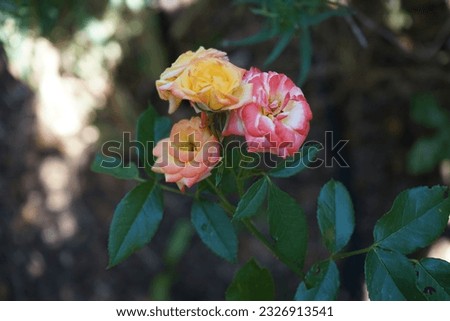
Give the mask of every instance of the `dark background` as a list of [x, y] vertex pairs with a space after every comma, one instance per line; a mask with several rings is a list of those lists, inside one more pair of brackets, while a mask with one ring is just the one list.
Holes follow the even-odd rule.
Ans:
[[[115, 205], [134, 184], [91, 172], [89, 166], [101, 143], [109, 139], [119, 139], [124, 131], [134, 132], [135, 119], [151, 102], [161, 114], [167, 115], [167, 103], [158, 98], [154, 84], [160, 73], [183, 52], [196, 49], [201, 45], [226, 50], [232, 62], [244, 68], [261, 67], [276, 42], [272, 40], [247, 47], [221, 47], [223, 39], [240, 39], [258, 31], [263, 20], [250, 12], [249, 7], [225, 1], [201, 0], [169, 10], [163, 6], [168, 2], [118, 1], [67, 1], [40, 1], [37, 5], [14, 12], [15, 29], [11, 32], [11, 11], [3, 4], [0, 51], [0, 300], [135, 300], [158, 299], [187, 300], [222, 300], [226, 289], [239, 265], [230, 264], [218, 258], [203, 245], [197, 236], [189, 232], [189, 198], [165, 193], [166, 212], [162, 224], [151, 243], [118, 266], [107, 271], [107, 242], [109, 225]], [[356, 229], [347, 250], [363, 248], [371, 244], [373, 227], [377, 219], [389, 209], [396, 195], [402, 190], [420, 185], [449, 184], [448, 160], [440, 162], [426, 173], [414, 175], [407, 170], [408, 153], [417, 139], [433, 133], [412, 120], [410, 114], [411, 103], [417, 94], [426, 93], [433, 95], [441, 107], [447, 110], [450, 102], [450, 17], [448, 0], [368, 1], [349, 1], [360, 12], [350, 21], [340, 17], [332, 18], [312, 28], [313, 58], [310, 74], [302, 89], [314, 114], [308, 139], [325, 142], [325, 131], [333, 131], [335, 143], [341, 139], [350, 141], [341, 151], [350, 167], [344, 169], [331, 161], [331, 154], [318, 154], [332, 165], [306, 171], [288, 180], [279, 180], [280, 186], [299, 201], [309, 219], [310, 237], [306, 267], [327, 255], [320, 241], [315, 215], [317, 197], [322, 185], [332, 178], [342, 181], [351, 192], [356, 214]], [[292, 299], [299, 280], [244, 231], [240, 236], [239, 264], [254, 256], [274, 274], [278, 299]], [[339, 300], [359, 300], [365, 297], [363, 286], [363, 255], [340, 261], [341, 287]], [[269, 68], [296, 79], [299, 71], [298, 41], [291, 44]], [[176, 227], [185, 227], [186, 249], [179, 262], [169, 263], [163, 257]], [[448, 228], [432, 254], [450, 260], [450, 233]], [[175, 121], [192, 113], [188, 107], [171, 118]], [[363, 33], [367, 43], [366, 47], [353, 34], [352, 29]], [[69, 129], [78, 112], [81, 118], [79, 128]], [[53, 98], [57, 109], [46, 110], [45, 105]], [[108, 21], [100, 28], [93, 28], [92, 21]]]

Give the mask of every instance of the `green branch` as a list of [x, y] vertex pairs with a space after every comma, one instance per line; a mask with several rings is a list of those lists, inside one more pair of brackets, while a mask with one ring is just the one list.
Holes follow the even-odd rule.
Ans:
[[369, 246], [369, 247], [361, 249], [348, 252], [344, 252], [338, 253], [335, 254], [330, 257], [331, 259], [336, 260], [343, 259], [349, 257], [366, 253], [370, 251], [373, 247], [373, 245]]
[[[163, 190], [177, 194], [190, 197], [194, 197], [194, 194], [188, 192], [184, 192], [178, 189], [179, 188], [175, 188], [165, 185], [164, 185], [158, 182], [156, 182], [160, 187]], [[147, 180], [140, 177], [137, 177], [133, 179], [140, 183], [144, 183], [148, 181], [152, 181], [156, 179], [152, 178], [148, 180]]]
[[[284, 261], [282, 257], [278, 251], [274, 246], [255, 226], [250, 219], [245, 219], [241, 221], [248, 231], [264, 245], [274, 256], [285, 264], [290, 269], [301, 279], [305, 278], [303, 272], [294, 266]], [[230, 203], [226, 197], [209, 178], [206, 181], [214, 191], [218, 197], [222, 205], [227, 212], [231, 215], [233, 215], [236, 209], [236, 207]]]

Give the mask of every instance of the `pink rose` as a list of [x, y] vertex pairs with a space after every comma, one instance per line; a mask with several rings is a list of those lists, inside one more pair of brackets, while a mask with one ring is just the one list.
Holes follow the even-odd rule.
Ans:
[[309, 122], [312, 118], [311, 110], [300, 88], [295, 85], [286, 75], [273, 72], [262, 72], [256, 68], [252, 68], [244, 75], [244, 81], [253, 85], [253, 101], [236, 110], [232, 110], [227, 123], [223, 132], [224, 136], [235, 134], [236, 135], [245, 136], [248, 152], [269, 152], [285, 158], [297, 152], [305, 140], [310, 128]]
[[211, 171], [220, 160], [220, 145], [216, 137], [210, 131], [207, 127], [202, 126], [200, 117], [192, 117], [190, 120], [184, 119], [175, 124], [171, 130], [170, 137], [160, 140], [153, 150], [153, 155], [157, 157], [156, 161], [152, 168], [153, 172], [164, 174], [167, 182], [175, 182], [181, 190], [184, 190], [185, 186], [189, 187], [209, 176]]

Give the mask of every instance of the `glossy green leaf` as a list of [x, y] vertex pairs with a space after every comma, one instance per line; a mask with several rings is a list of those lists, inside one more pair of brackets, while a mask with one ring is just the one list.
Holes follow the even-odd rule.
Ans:
[[265, 61], [264, 64], [265, 67], [269, 66], [272, 63], [278, 58], [290, 42], [294, 35], [295, 30], [294, 28], [292, 29], [287, 31], [282, 34], [278, 42], [270, 54]]
[[343, 184], [333, 180], [331, 180], [325, 184], [321, 190], [318, 200], [318, 206], [317, 215], [319, 227], [325, 244], [328, 249], [331, 253], [338, 253], [349, 241], [354, 229], [354, 212], [352, 202], [349, 193]]
[[375, 243], [384, 248], [392, 249], [404, 254], [408, 254], [433, 242], [443, 231], [447, 225], [450, 213], [450, 199], [446, 197], [447, 187], [439, 186], [435, 186], [431, 188], [425, 187], [418, 187], [404, 191], [397, 196], [392, 207], [376, 224], [374, 230], [374, 235]]
[[431, 171], [439, 164], [440, 160], [444, 159], [446, 150], [445, 147], [445, 143], [438, 136], [434, 136], [430, 138], [421, 138], [416, 141], [411, 148], [408, 154], [407, 165], [408, 172], [415, 175], [419, 174], [423, 174]]
[[137, 250], [141, 248], [148, 243], [156, 232], [163, 215], [163, 203], [162, 194], [159, 186], [153, 182], [147, 182], [139, 185], [126, 194], [124, 198], [120, 201], [115, 210], [110, 228], [109, 235], [108, 249], [109, 255], [109, 267], [116, 265], [125, 259]]
[[441, 259], [429, 258], [424, 258], [415, 265], [417, 274], [417, 278], [416, 285], [418, 290], [422, 292], [427, 300], [434, 301], [450, 301], [450, 263]]
[[320, 263], [315, 264], [307, 273], [304, 281], [300, 283], [299, 287], [298, 287], [294, 298], [295, 300], [310, 301], [326, 301], [335, 300], [339, 287], [339, 272], [334, 261], [325, 261]]
[[[239, 149], [237, 145], [232, 145], [227, 138], [222, 142], [223, 146], [234, 147], [236, 148], [227, 148], [223, 150], [223, 158], [219, 163], [212, 171], [212, 180], [217, 188], [218, 186], [224, 194], [227, 195], [236, 193], [236, 189], [237, 184], [235, 172], [234, 173], [235, 169], [239, 168], [239, 163], [241, 155]], [[214, 189], [208, 184], [206, 180], [200, 182], [199, 186], [202, 191], [204, 190], [209, 191], [213, 194], [215, 194]]]
[[273, 177], [282, 178], [289, 177], [294, 175], [309, 167], [316, 159], [317, 153], [322, 149], [317, 145], [305, 145], [295, 155], [279, 163], [276, 168], [272, 169], [268, 174]]
[[97, 173], [107, 174], [115, 177], [119, 179], [135, 179], [139, 177], [139, 173], [138, 169], [134, 163], [130, 163], [126, 165], [123, 164], [121, 160], [117, 158], [104, 156], [100, 154], [97, 154], [91, 165], [91, 170]]
[[267, 196], [268, 183], [266, 178], [261, 178], [251, 186], [243, 196], [239, 202], [234, 215], [233, 219], [239, 219], [248, 218], [256, 214]]
[[191, 215], [191, 219], [194, 226], [203, 243], [215, 253], [228, 261], [233, 262], [237, 261], [237, 256], [238, 242], [236, 233], [231, 223], [224, 210], [218, 204], [204, 200], [195, 200], [192, 207]]
[[155, 144], [162, 139], [166, 138], [170, 136], [170, 131], [172, 127], [172, 122], [170, 118], [165, 116], [158, 116], [155, 121], [154, 128], [154, 142]]
[[426, 300], [420, 291], [418, 291], [415, 285], [416, 275], [413, 265], [405, 256], [400, 253], [375, 247], [367, 255], [365, 263], [365, 276], [370, 300], [398, 301], [403, 300]]
[[138, 156], [141, 164], [144, 164], [147, 173], [152, 173], [150, 169], [154, 162], [152, 151], [154, 146], [155, 138], [155, 123], [158, 116], [154, 108], [150, 106], [148, 109], [141, 114], [137, 121], [136, 138], [138, 142]]
[[269, 271], [269, 270], [260, 267], [254, 259], [252, 259], [244, 265], [236, 274], [232, 282], [226, 292], [226, 299], [229, 300], [257, 301], [270, 300], [274, 300], [274, 293], [275, 291], [273, 279]]
[[419, 124], [423, 125], [429, 128], [448, 127], [450, 120], [450, 114], [440, 106], [436, 98], [430, 93], [423, 93], [415, 96], [412, 101], [411, 115], [414, 120]]
[[268, 210], [270, 233], [275, 242], [275, 247], [280, 254], [280, 259], [295, 270], [301, 270], [304, 262], [307, 246], [307, 223], [304, 213], [297, 203], [293, 198], [273, 184], [269, 184]]

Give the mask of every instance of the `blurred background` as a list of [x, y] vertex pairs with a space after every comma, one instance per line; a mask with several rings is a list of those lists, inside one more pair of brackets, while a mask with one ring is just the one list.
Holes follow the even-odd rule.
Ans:
[[[350, 140], [340, 152], [350, 167], [344, 168], [334, 164], [303, 172], [289, 180], [279, 180], [280, 186], [298, 200], [309, 219], [310, 237], [306, 267], [327, 255], [319, 239], [315, 217], [317, 196], [322, 185], [331, 178], [342, 181], [350, 191], [355, 206], [356, 229], [348, 249], [357, 249], [371, 245], [373, 227], [377, 219], [389, 209], [396, 195], [402, 190], [420, 185], [450, 184], [450, 0], [317, 1], [303, 0], [270, 1], [168, 0], [42, 0], [0, 0], [0, 300], [221, 300], [238, 266], [219, 259], [203, 245], [189, 225], [189, 198], [165, 193], [165, 217], [152, 242], [117, 267], [107, 270], [107, 242], [109, 225], [116, 203], [136, 184], [91, 172], [90, 163], [104, 140], [121, 139], [123, 132], [134, 132], [135, 121], [151, 102], [161, 114], [166, 115], [168, 103], [159, 99], [154, 84], [160, 73], [182, 53], [203, 46], [227, 51], [232, 62], [244, 68], [253, 66], [286, 74], [300, 84], [314, 114], [309, 139], [324, 142], [326, 131], [333, 131], [335, 144], [339, 139]], [[254, 256], [274, 273], [278, 299], [291, 300], [299, 280], [248, 234], [240, 235], [240, 264]], [[363, 257], [353, 257], [339, 263], [341, 278], [340, 300], [359, 300], [367, 298], [363, 282]], [[436, 244], [418, 254], [450, 259], [450, 226]], [[193, 113], [189, 107], [171, 117], [175, 121]], [[322, 152], [319, 156], [331, 162], [332, 154]]]

